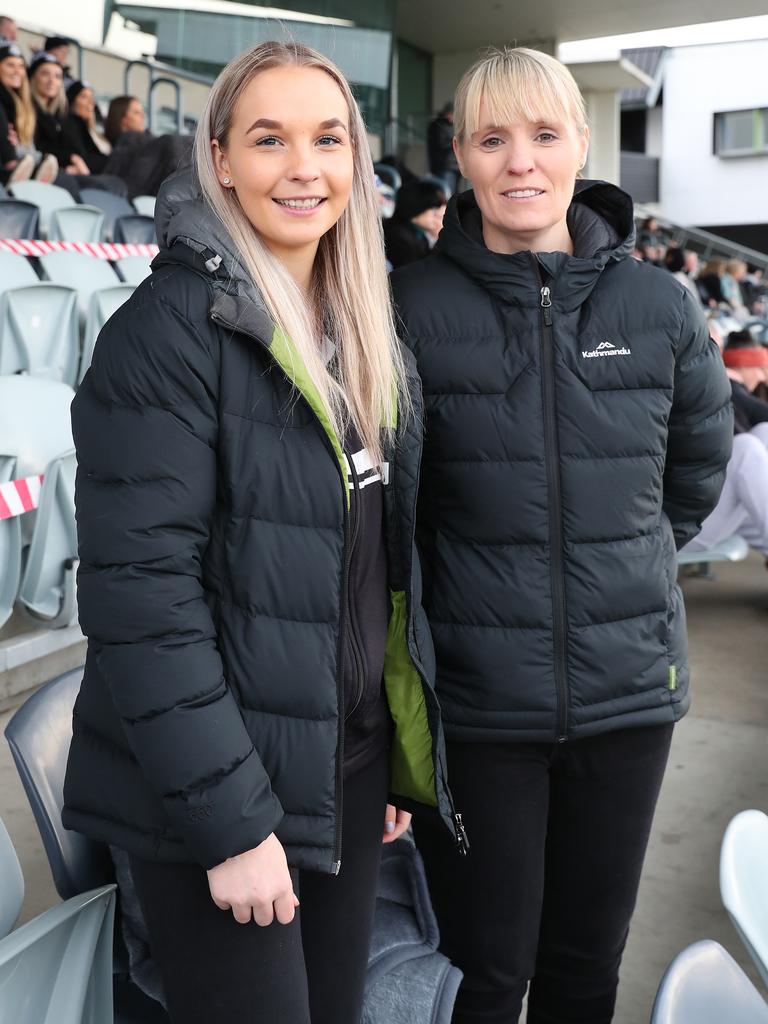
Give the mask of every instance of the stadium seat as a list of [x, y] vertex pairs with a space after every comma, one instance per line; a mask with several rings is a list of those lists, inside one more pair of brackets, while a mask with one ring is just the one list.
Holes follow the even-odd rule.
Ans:
[[77, 205], [69, 192], [55, 185], [30, 180], [11, 184], [9, 190], [15, 198], [31, 203], [38, 207], [39, 213], [39, 230], [46, 238], [51, 214], [56, 209]]
[[52, 460], [45, 468], [39, 506], [35, 513], [34, 528], [17, 599], [21, 606], [32, 616], [52, 628], [67, 626], [75, 622], [77, 615], [76, 582], [77, 560], [77, 536], [75, 520], [74, 492], [77, 464], [75, 452], [71, 450]]
[[2, 819], [0, 819], [0, 939], [4, 938], [12, 930], [20, 913], [24, 897], [24, 880], [18, 858], [12, 842]]
[[81, 324], [84, 328], [91, 297], [94, 291], [115, 286], [119, 281], [109, 261], [90, 256], [84, 253], [68, 252], [50, 252], [40, 257], [40, 264], [47, 279], [56, 284], [67, 286], [77, 291]]
[[703, 940], [693, 944], [678, 954], [667, 970], [661, 982], [652, 1011], [651, 1024], [745, 1024], [768, 1024], [768, 1007], [753, 984], [722, 946], [711, 940]]
[[102, 242], [103, 234], [105, 218], [103, 213], [98, 207], [81, 205], [52, 210], [48, 231], [48, 239], [78, 242]]
[[[114, 867], [106, 847], [80, 834], [64, 829], [61, 823], [64, 777], [72, 730], [72, 713], [83, 673], [82, 667], [58, 677], [35, 692], [15, 713], [6, 727], [5, 735], [41, 836], [57, 892], [64, 900], [114, 879]], [[150, 999], [124, 976], [127, 954], [119, 933], [116, 937], [113, 963], [115, 1002], [115, 1024], [168, 1024], [168, 1018], [158, 1003]]]
[[118, 243], [151, 244], [156, 244], [156, 236], [154, 218], [135, 214], [134, 215], [121, 217], [116, 220], [113, 235], [113, 242]]
[[127, 256], [115, 262], [115, 269], [117, 273], [125, 283], [132, 284], [134, 287], [139, 285], [151, 272], [151, 258], [140, 256]]
[[37, 283], [39, 279], [28, 260], [23, 256], [7, 252], [0, 251], [0, 289], [14, 288]]
[[[7, 519], [0, 519], [0, 629], [11, 616], [16, 598], [21, 577], [22, 547], [21, 516]], [[0, 483], [5, 483], [16, 478], [17, 460], [15, 456], [0, 453]], [[0, 450], [8, 442], [0, 435]], [[0, 403], [2, 400], [2, 378], [0, 378]]]
[[133, 198], [132, 203], [135, 210], [138, 214], [154, 218], [155, 207], [156, 203], [156, 196], [142, 195]]
[[103, 326], [116, 310], [122, 306], [132, 294], [134, 290], [134, 286], [130, 284], [118, 284], [112, 287], [95, 291], [91, 297], [85, 331], [78, 382], [82, 382], [84, 376], [91, 362], [96, 341]]
[[768, 987], [768, 816], [760, 810], [746, 810], [735, 816], [728, 825], [722, 842], [720, 860], [720, 888], [722, 900], [735, 928], [756, 966], [764, 982]]
[[121, 216], [134, 214], [134, 209], [129, 201], [123, 197], [100, 189], [90, 188], [82, 188], [80, 194], [82, 203], [100, 209], [104, 215], [103, 235], [108, 240], [112, 240], [115, 220]]
[[14, 239], [36, 239], [39, 235], [39, 209], [36, 204], [18, 199], [4, 198], [0, 200], [0, 237]]
[[42, 1024], [55, 1021], [61, 1024], [105, 1024], [113, 1020], [113, 998], [111, 980], [111, 968], [115, 905], [115, 884], [77, 896], [43, 913], [0, 940], [0, 1019], [15, 1024]]
[[73, 447], [70, 414], [70, 407], [74, 394], [73, 388], [58, 382], [24, 375], [0, 376], [0, 455], [16, 459], [15, 477], [23, 477], [43, 473], [45, 466], [54, 458]]
[[51, 283], [40, 282], [22, 287], [6, 290], [0, 294], [0, 375], [27, 373], [75, 385], [79, 364], [79, 338], [77, 304], [77, 294], [73, 289]]

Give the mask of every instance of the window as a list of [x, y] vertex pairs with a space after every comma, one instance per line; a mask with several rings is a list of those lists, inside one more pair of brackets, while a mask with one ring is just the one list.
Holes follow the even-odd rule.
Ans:
[[742, 156], [763, 153], [768, 154], [768, 108], [715, 113], [715, 153], [720, 156]]

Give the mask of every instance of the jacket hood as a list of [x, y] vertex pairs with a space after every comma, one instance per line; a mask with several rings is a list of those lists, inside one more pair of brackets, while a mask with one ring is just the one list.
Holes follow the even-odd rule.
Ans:
[[443, 225], [435, 250], [452, 260], [484, 287], [506, 301], [521, 305], [539, 305], [542, 280], [546, 278], [552, 289], [552, 301], [566, 310], [575, 308], [587, 298], [606, 265], [631, 255], [634, 248], [635, 234], [632, 199], [615, 185], [600, 181], [577, 180], [567, 216], [568, 228], [574, 243], [574, 255], [558, 252], [534, 254], [527, 250], [510, 255], [492, 252], [483, 242], [481, 213], [472, 190], [455, 195], [449, 202]]

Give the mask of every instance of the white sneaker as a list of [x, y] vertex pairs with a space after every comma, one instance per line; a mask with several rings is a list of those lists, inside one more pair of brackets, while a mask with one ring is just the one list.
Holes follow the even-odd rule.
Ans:
[[21, 158], [12, 172], [8, 180], [9, 185], [15, 183], [26, 181], [31, 177], [35, 167], [35, 159], [30, 153]]
[[44, 183], [52, 183], [56, 178], [59, 172], [59, 164], [57, 158], [51, 154], [47, 154], [42, 159], [34, 175], [35, 180]]

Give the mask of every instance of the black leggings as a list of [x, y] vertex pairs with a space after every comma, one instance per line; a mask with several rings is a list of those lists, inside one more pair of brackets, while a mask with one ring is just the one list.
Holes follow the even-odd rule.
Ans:
[[618, 731], [562, 745], [447, 743], [448, 773], [456, 805], [462, 811], [472, 849], [460, 860], [434, 824], [415, 818], [415, 838], [424, 860], [441, 931], [441, 949], [464, 973], [453, 1018], [454, 1024], [516, 1024], [529, 979], [528, 1024], [608, 1024], [612, 1020], [621, 958], [634, 906], [649, 833], [671, 741], [672, 724]]
[[205, 872], [200, 867], [151, 863], [131, 858], [131, 870], [149, 934], [152, 955], [162, 975], [170, 1017], [175, 1024], [311, 1024], [359, 1024], [378, 877], [388, 782], [388, 755], [384, 754], [345, 780], [341, 872], [335, 877], [309, 871], [291, 872], [301, 905], [291, 925], [237, 924], [230, 911], [220, 911], [211, 900]]

